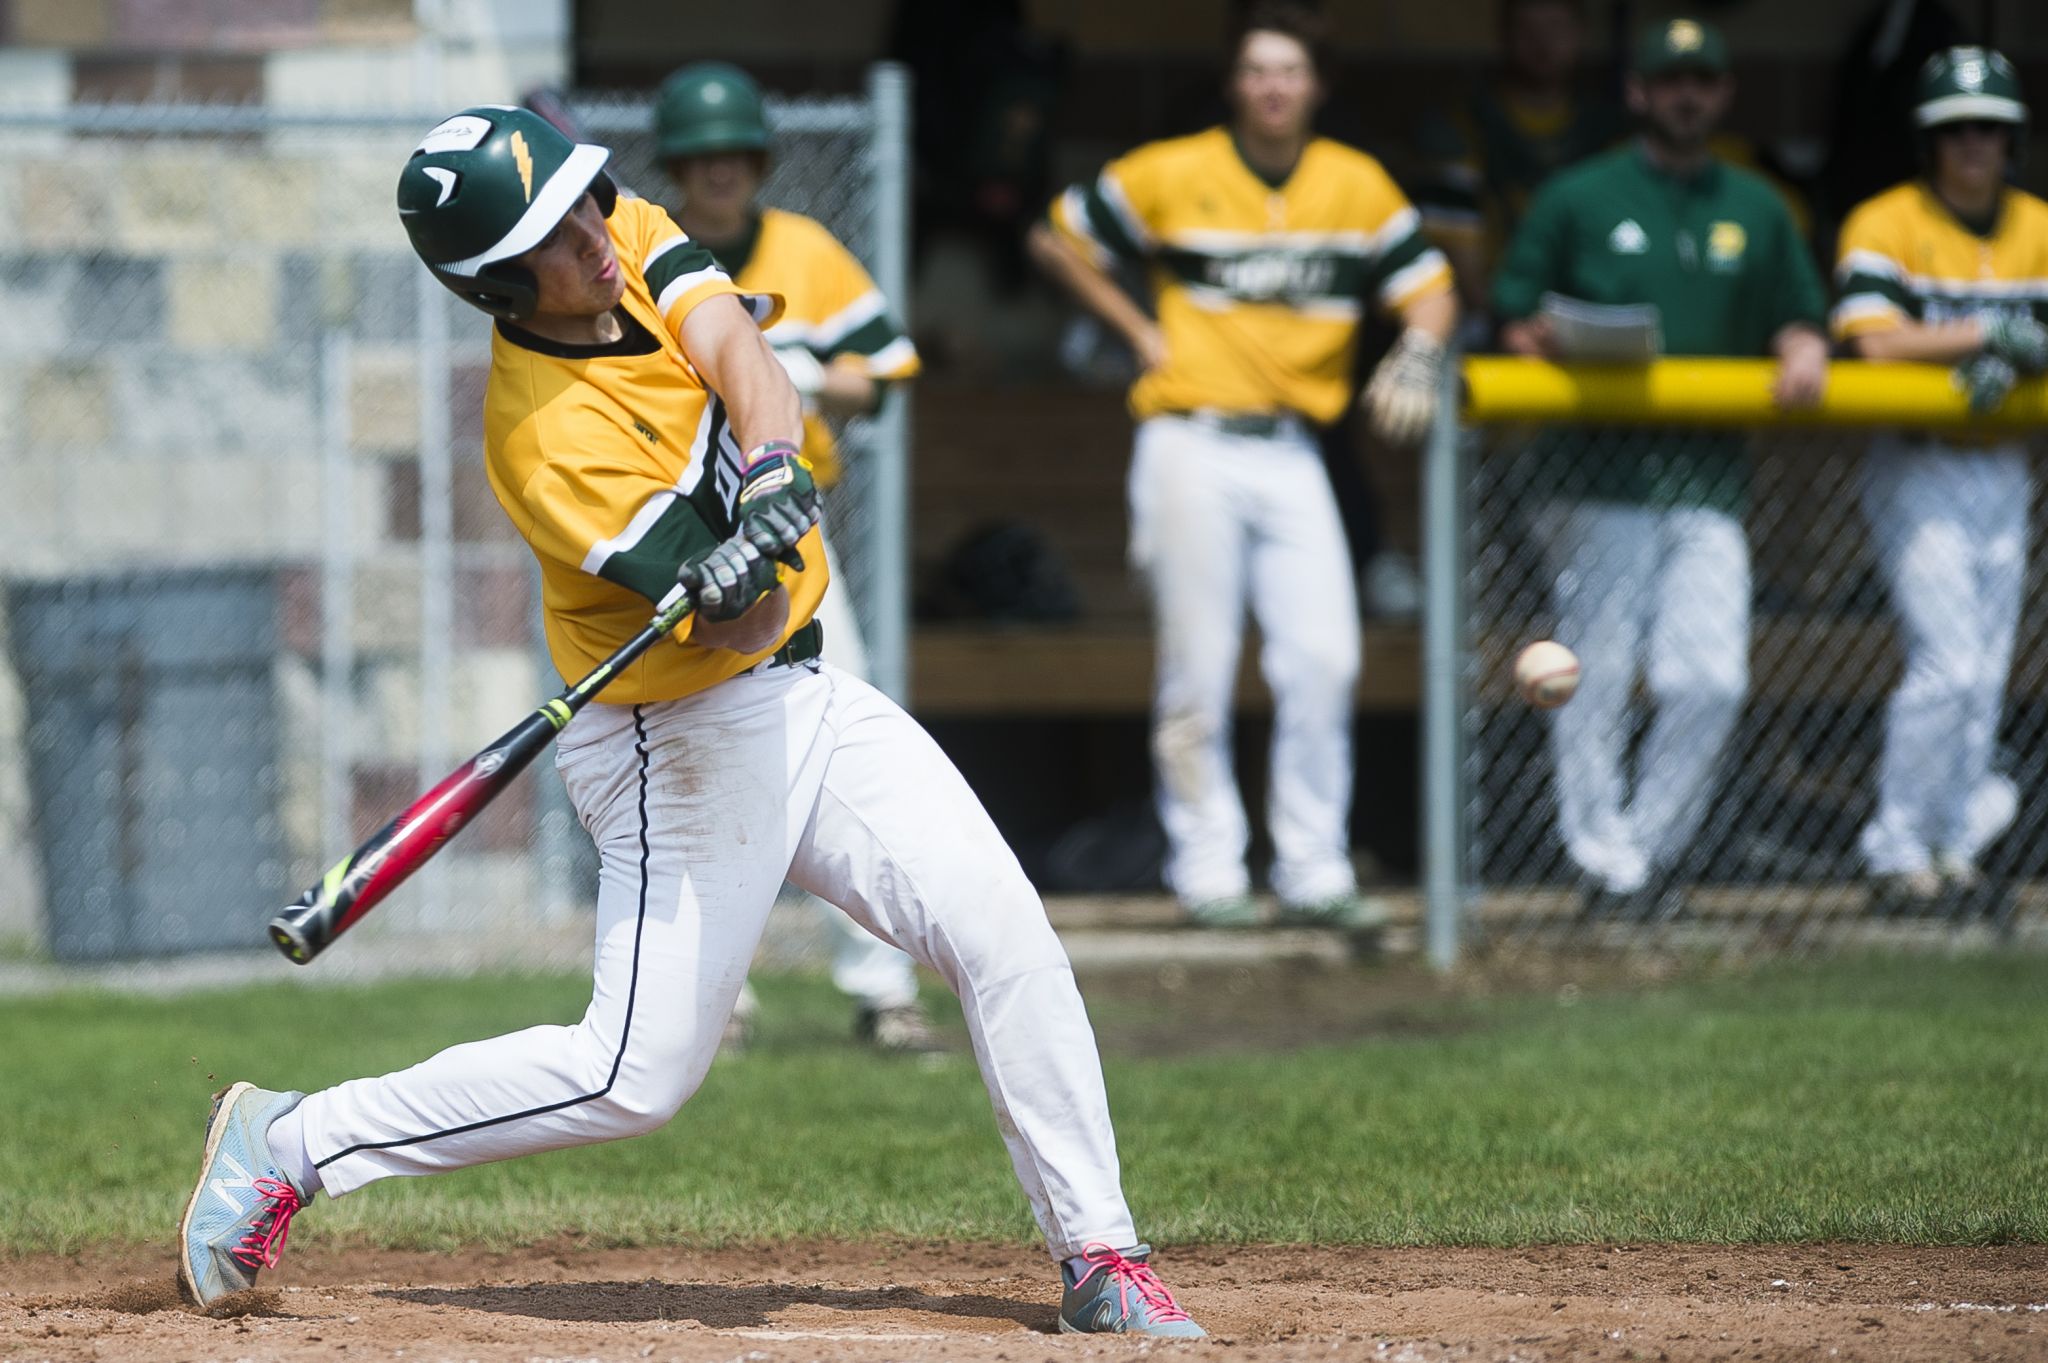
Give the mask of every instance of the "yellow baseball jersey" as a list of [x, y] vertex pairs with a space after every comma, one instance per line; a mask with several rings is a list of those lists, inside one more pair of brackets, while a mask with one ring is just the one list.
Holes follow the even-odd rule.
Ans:
[[[889, 312], [886, 300], [855, 256], [813, 218], [769, 208], [761, 213], [752, 232], [720, 257], [720, 263], [743, 291], [780, 293], [785, 311], [765, 332], [772, 345], [802, 347], [827, 366], [851, 366], [878, 382], [908, 379], [918, 374], [921, 364], [913, 343]], [[804, 455], [812, 464], [818, 482], [829, 487], [840, 475], [835, 434], [814, 411], [806, 416]]]
[[1962, 223], [1924, 182], [1912, 181], [1894, 187], [1860, 204], [1847, 218], [1839, 238], [1837, 278], [1839, 300], [1832, 312], [1832, 328], [1842, 340], [1899, 327], [1909, 321], [1937, 323], [2001, 311], [2030, 311], [2048, 321], [2048, 203], [2017, 189], [2006, 189], [1992, 229], [1981, 234]]
[[1124, 260], [1147, 267], [1166, 347], [1166, 362], [1142, 376], [1130, 394], [1135, 416], [1203, 409], [1247, 413], [1293, 411], [1325, 424], [1341, 416], [1350, 395], [1357, 329], [1368, 301], [1394, 310], [1451, 286], [1449, 265], [1420, 235], [1418, 215], [1376, 159], [1329, 139], [1311, 139], [1287, 180], [1272, 186], [1245, 163], [1228, 128], [1144, 145], [1107, 165], [1094, 182], [1072, 187], [1051, 205], [1050, 220], [1063, 239], [1102, 269]]
[[[646, 625], [653, 602], [672, 589], [680, 562], [731, 535], [743, 456], [720, 399], [693, 370], [678, 340], [681, 323], [694, 307], [718, 295], [738, 296], [758, 323], [771, 323], [781, 310], [779, 297], [742, 291], [657, 205], [621, 196], [607, 223], [627, 286], [619, 310], [626, 335], [610, 346], [564, 346], [502, 321], [497, 326], [485, 403], [486, 470], [497, 498], [541, 563], [545, 631], [554, 663], [566, 681], [580, 677]], [[814, 529], [802, 546], [804, 571], [780, 570], [793, 606], [786, 634], [761, 653], [745, 655], [695, 644], [686, 618], [672, 644], [654, 647], [608, 686], [603, 699], [620, 704], [667, 700], [694, 694], [755, 664], [810, 620], [828, 584], [821, 541]]]

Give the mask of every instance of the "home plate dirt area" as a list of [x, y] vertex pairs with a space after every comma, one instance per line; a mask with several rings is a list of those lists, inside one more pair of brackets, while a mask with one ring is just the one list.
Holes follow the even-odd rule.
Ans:
[[1818, 1245], [1747, 1247], [1635, 1245], [1473, 1249], [1170, 1246], [1157, 1260], [1166, 1278], [1215, 1338], [1202, 1345], [1054, 1334], [1057, 1289], [1046, 1260], [1024, 1246], [806, 1243], [711, 1250], [589, 1250], [563, 1245], [503, 1253], [293, 1252], [265, 1287], [203, 1315], [180, 1304], [167, 1255], [136, 1251], [0, 1261], [0, 1360], [374, 1360], [661, 1360], [778, 1363], [782, 1360], [1024, 1360], [1132, 1356], [1150, 1351], [1251, 1359], [1512, 1360], [2048, 1359], [2048, 1246], [1954, 1248]]

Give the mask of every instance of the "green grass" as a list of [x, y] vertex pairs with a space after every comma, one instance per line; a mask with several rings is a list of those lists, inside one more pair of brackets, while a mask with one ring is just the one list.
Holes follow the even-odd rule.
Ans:
[[[1647, 992], [1424, 1000], [1422, 1029], [1302, 1049], [1108, 1059], [1129, 1194], [1144, 1233], [1161, 1240], [1499, 1244], [1591, 1240], [2003, 1242], [2048, 1240], [2048, 963], [2028, 957], [1846, 961], [1694, 980]], [[972, 1064], [959, 1056], [932, 1068], [865, 1055], [844, 1041], [845, 1005], [816, 980], [763, 979], [767, 1032], [757, 1052], [721, 1064], [682, 1115], [658, 1135], [419, 1180], [393, 1180], [311, 1211], [307, 1236], [394, 1246], [507, 1245], [566, 1235], [597, 1244], [748, 1241], [800, 1236], [1012, 1239], [1031, 1235]], [[232, 1077], [309, 1088], [410, 1063], [444, 1044], [580, 1014], [586, 982], [553, 976], [312, 991], [277, 987], [158, 1001], [88, 993], [0, 1004], [0, 1251], [26, 1254], [167, 1238], [188, 1187], [209, 1092]], [[1168, 1002], [1133, 1004], [1097, 984], [1105, 1035]], [[1205, 989], [1178, 1002], [1199, 1034]], [[1364, 970], [1356, 988], [1373, 991], [1390, 977]]]

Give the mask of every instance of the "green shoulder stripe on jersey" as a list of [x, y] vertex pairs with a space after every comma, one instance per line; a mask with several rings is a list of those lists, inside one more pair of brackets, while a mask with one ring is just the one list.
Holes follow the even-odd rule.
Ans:
[[1375, 264], [1356, 252], [1259, 246], [1197, 250], [1181, 246], [1166, 246], [1157, 255], [1161, 264], [1184, 284], [1226, 295], [1233, 300], [1257, 303], [1358, 302], [1376, 277]]
[[1376, 286], [1416, 261], [1433, 248], [1426, 238], [1417, 229], [1390, 246], [1371, 262], [1369, 278], [1372, 285]]
[[1896, 277], [1857, 270], [1852, 270], [1840, 279], [1839, 294], [1845, 298], [1866, 295], [1877, 295], [1909, 312], [1917, 312], [1917, 299]]
[[631, 547], [612, 553], [599, 568], [598, 575], [659, 603], [675, 586], [679, 567], [686, 559], [709, 551], [720, 542], [690, 498], [670, 493], [671, 499], [652, 526]]
[[826, 358], [848, 353], [863, 356], [877, 354], [904, 334], [889, 315], [883, 314], [872, 318], [842, 338], [825, 352]]
[[[1396, 296], [1407, 292], [1429, 276], [1432, 266], [1442, 259], [1435, 247], [1417, 228], [1393, 244], [1369, 265], [1370, 288], [1376, 295], [1392, 289]], [[1404, 272], [1408, 272], [1415, 278], [1402, 278]]]
[[1112, 254], [1125, 261], [1138, 261], [1144, 258], [1144, 250], [1127, 230], [1120, 216], [1103, 193], [1098, 180], [1078, 187], [1078, 202], [1086, 220], [1082, 225]]
[[665, 250], [659, 250], [645, 266], [644, 275], [651, 295], [658, 300], [668, 286], [683, 277], [707, 269], [718, 269], [718, 264], [712, 253], [693, 240], [676, 238], [676, 244]]

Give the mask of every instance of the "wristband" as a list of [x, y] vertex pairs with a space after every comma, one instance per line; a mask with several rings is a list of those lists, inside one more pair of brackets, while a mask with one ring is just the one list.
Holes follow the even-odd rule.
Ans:
[[795, 458], [800, 458], [800, 449], [794, 442], [777, 439], [764, 442], [745, 453], [743, 468], [749, 470], [758, 464], [777, 455], [788, 455]]

